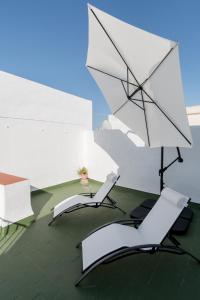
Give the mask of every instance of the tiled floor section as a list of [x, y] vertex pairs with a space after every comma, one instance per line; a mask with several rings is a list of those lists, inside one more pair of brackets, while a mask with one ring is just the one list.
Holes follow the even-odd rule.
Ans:
[[[89, 188], [83, 188], [79, 182], [72, 182], [32, 193], [32, 204], [36, 217], [36, 222], [28, 229], [18, 226], [12, 227], [6, 236], [0, 240], [0, 299], [5, 300], [33, 300], [59, 300], [94, 299], [115, 300], [122, 299], [131, 300], [156, 299], [160, 300], [169, 299], [200, 299], [200, 266], [189, 257], [173, 255], [163, 253], [152, 255], [137, 255], [124, 258], [111, 264], [103, 265], [94, 270], [82, 283], [78, 289], [74, 287], [75, 280], [79, 278], [81, 267], [81, 251], [75, 248], [76, 243], [89, 231], [107, 222], [117, 219], [128, 218], [129, 216], [123, 216], [120, 211], [103, 208], [95, 209], [89, 208], [76, 211], [57, 220], [51, 227], [47, 225], [51, 218], [51, 208], [66, 197], [82, 192], [87, 192]], [[186, 235], [178, 238], [184, 248], [189, 250], [200, 257], [200, 205], [193, 205], [194, 219]], [[112, 197], [117, 200], [119, 205], [128, 212], [147, 198], [156, 196], [124, 188], [116, 187], [111, 193]], [[91, 180], [89, 191], [96, 191], [100, 184]]]

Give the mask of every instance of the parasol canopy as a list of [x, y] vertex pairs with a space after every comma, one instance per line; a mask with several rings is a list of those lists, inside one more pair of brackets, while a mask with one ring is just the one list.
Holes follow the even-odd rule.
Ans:
[[140, 29], [126, 23], [88, 4], [89, 20], [89, 42], [87, 60], [87, 67], [93, 77], [97, 83], [109, 105], [112, 113], [138, 135], [144, 141], [146, 146], [153, 147], [191, 147], [192, 143], [192, 139], [185, 108], [179, 60], [178, 44], [176, 42], [163, 38]]

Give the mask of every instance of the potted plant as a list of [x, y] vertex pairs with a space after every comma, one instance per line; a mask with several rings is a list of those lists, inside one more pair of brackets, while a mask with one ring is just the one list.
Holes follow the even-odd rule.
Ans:
[[88, 183], [88, 169], [85, 167], [81, 167], [83, 168], [79, 168], [78, 173], [79, 177], [80, 175], [81, 180], [81, 184], [83, 184], [87, 185]]

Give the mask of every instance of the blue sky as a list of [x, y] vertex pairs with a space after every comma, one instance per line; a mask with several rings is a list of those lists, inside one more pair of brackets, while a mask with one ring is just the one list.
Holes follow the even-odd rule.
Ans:
[[[98, 88], [85, 67], [88, 34], [87, 1], [83, 0], [0, 0], [0, 69], [61, 90], [89, 99], [93, 99], [93, 109], [94, 127], [98, 127], [109, 112], [106, 102]], [[200, 19], [199, 15], [200, 9], [200, 1], [196, 0], [167, 0], [142, 0], [138, 1], [132, 0], [95, 0], [89, 2], [93, 5], [131, 24], [169, 39], [179, 41], [180, 45], [180, 54], [186, 105], [200, 104]]]

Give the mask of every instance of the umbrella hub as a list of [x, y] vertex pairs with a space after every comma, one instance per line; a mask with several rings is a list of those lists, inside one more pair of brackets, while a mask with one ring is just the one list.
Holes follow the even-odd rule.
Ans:
[[132, 95], [128, 95], [128, 99], [130, 100], [134, 95], [140, 91], [143, 91], [143, 86], [141, 85], [139, 86], [138, 86], [136, 90], [132, 93], [130, 94]]

